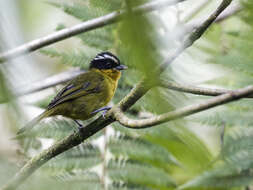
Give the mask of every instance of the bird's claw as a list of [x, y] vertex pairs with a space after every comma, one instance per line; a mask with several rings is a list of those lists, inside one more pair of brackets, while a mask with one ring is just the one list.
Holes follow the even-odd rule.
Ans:
[[102, 114], [102, 115], [105, 120], [105, 116], [108, 110], [112, 109], [111, 108], [110, 106], [105, 106], [107, 107], [103, 107], [92, 112], [92, 114], [95, 114], [99, 112], [103, 111]]
[[104, 110], [102, 113], [103, 118], [105, 119], [105, 116], [108, 111], [109, 110]]
[[77, 132], [81, 132], [84, 128], [84, 126], [76, 120], [74, 120], [75, 122], [78, 126], [78, 131], [74, 131]]

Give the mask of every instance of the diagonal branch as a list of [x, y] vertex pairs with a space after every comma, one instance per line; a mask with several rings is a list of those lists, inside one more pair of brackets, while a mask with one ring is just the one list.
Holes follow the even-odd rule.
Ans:
[[26, 179], [39, 168], [49, 160], [65, 151], [66, 151], [82, 143], [83, 141], [91, 136], [108, 125], [113, 122], [109, 119], [106, 119], [106, 121], [103, 117], [99, 117], [99, 118], [86, 126], [82, 130], [77, 133], [74, 133], [68, 136], [62, 140], [58, 142], [57, 142], [49, 148], [45, 150], [44, 151], [27, 162], [24, 166], [14, 177], [9, 183], [4, 186], [1, 190], [13, 190], [15, 189]]
[[[69, 28], [66, 28], [41, 38], [32, 41], [0, 54], [0, 63], [1, 63], [9, 59], [10, 59], [32, 52], [41, 48], [57, 42], [74, 36], [81, 33], [90, 31], [116, 22], [120, 20], [126, 12], [123, 10], [119, 11], [115, 11], [109, 14], [93, 19], [87, 21]], [[156, 1], [145, 4], [137, 7], [133, 9], [133, 13], [137, 14], [141, 14], [163, 8], [166, 6], [173, 5], [179, 2], [182, 2], [186, 0], [159, 0], [161, 1]]]
[[36, 82], [26, 86], [23, 86], [20, 90], [15, 93], [15, 96], [21, 96], [36, 92], [52, 87], [57, 85], [60, 84], [67, 82], [72, 79], [85, 72], [84, 70], [77, 69], [73, 69], [71, 70], [57, 74], [46, 79], [45, 80]]
[[232, 16], [241, 11], [242, 11], [243, 8], [242, 7], [239, 3], [234, 3], [233, 5], [228, 8], [230, 9], [225, 10], [216, 20], [216, 22], [220, 22]]
[[[218, 23], [223, 21], [228, 18], [229, 18], [234, 15], [241, 11], [242, 11], [243, 8], [242, 7], [239, 3], [235, 3], [232, 5], [216, 18], [215, 22]], [[201, 19], [194, 19], [194, 20], [187, 23], [184, 27], [184, 33], [182, 34], [183, 36], [185, 32], [186, 34], [187, 33], [193, 30], [197, 27], [199, 27], [199, 23], [203, 20]]]
[[[200, 87], [196, 87], [196, 86], [180, 84], [172, 82], [168, 82], [163, 80], [162, 79], [159, 85], [161, 87], [166, 88], [177, 91], [181, 92], [194, 94], [196, 95], [213, 96], [218, 96], [223, 94], [236, 92], [236, 90], [219, 89], [215, 89]], [[250, 95], [246, 97], [249, 98], [253, 98], [253, 95]]]
[[253, 93], [253, 86], [248, 86], [248, 87], [234, 91], [235, 92], [230, 92], [208, 100], [203, 103], [188, 106], [184, 108], [180, 109], [160, 115], [156, 116], [146, 119], [131, 119], [126, 116], [120, 109], [115, 110], [114, 115], [115, 120], [116, 120], [124, 126], [129, 128], [140, 129], [146, 128], [161, 124], [170, 121], [177, 119], [197, 113], [211, 108], [231, 102], [247, 96]]
[[[53, 145], [49, 148], [45, 150], [40, 154], [36, 156], [26, 163], [22, 169], [18, 172], [14, 178], [10, 180], [8, 184], [4, 186], [1, 190], [12, 190], [17, 188], [19, 184], [20, 184], [31, 175], [39, 168], [48, 161], [58, 155], [70, 149], [71, 148], [80, 144], [86, 139], [105, 127], [111, 123], [114, 122], [113, 118], [113, 114], [118, 110], [126, 111], [128, 109], [137, 101], [143, 96], [145, 95], [148, 90], [154, 86], [148, 79], [144, 79], [137, 84], [136, 87], [131, 90], [131, 92], [116, 105], [106, 114], [106, 118], [100, 117], [86, 126], [83, 130], [77, 133], [74, 133], [66, 137]], [[229, 5], [232, 0], [223, 0], [221, 4], [223, 9], [223, 10]], [[172, 57], [169, 62], [164, 63], [164, 69], [179, 55], [177, 52]], [[206, 26], [203, 26], [204, 30], [199, 30], [198, 37], [199, 37], [207, 30]], [[191, 38], [187, 41], [192, 40], [190, 44], [194, 44], [192, 43], [199, 38]], [[218, 13], [222, 12], [220, 6], [219, 9]], [[190, 46], [182, 46], [186, 48]], [[161, 73], [165, 70], [161, 70], [160, 73]], [[218, 11], [216, 9], [215, 13]], [[183, 51], [179, 52], [182, 53]], [[230, 94], [233, 95], [233, 93]]]
[[231, 4], [232, 0], [223, 0], [217, 9], [201, 24], [197, 27], [186, 37], [182, 43], [174, 52], [170, 57], [169, 59], [165, 61], [166, 62], [162, 64], [159, 69], [160, 72], [164, 71], [170, 63], [174, 61], [183, 51], [189, 47], [203, 35], [203, 34], [222, 12]]
[[[12, 93], [14, 97], [18, 97], [26, 95], [40, 91], [51, 87], [57, 86], [57, 85], [65, 83], [73, 79], [79, 75], [87, 71], [83, 70], [82, 70], [78, 68], [77, 69], [73, 69], [54, 75], [49, 77], [43, 80], [41, 80], [34, 82], [31, 84], [18, 87], [18, 89], [13, 92]], [[0, 99], [0, 104], [5, 103], [10, 100], [6, 99]]]

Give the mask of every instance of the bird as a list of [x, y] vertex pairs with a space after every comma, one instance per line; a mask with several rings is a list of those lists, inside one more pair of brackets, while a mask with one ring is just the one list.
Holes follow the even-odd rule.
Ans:
[[117, 57], [109, 51], [105, 51], [98, 54], [90, 62], [88, 71], [84, 73], [79, 75], [67, 83], [52, 100], [47, 107], [45, 111], [26, 124], [25, 126], [18, 130], [17, 135], [19, 135], [30, 130], [38, 123], [43, 119], [49, 117], [60, 115], [69, 118], [73, 119], [77, 124], [79, 129], [83, 127], [78, 120], [85, 120], [89, 119], [95, 115], [99, 112], [103, 111], [103, 115], [112, 107], [105, 106], [110, 102], [114, 95], [121, 75], [121, 71], [127, 69], [127, 66], [123, 65]]

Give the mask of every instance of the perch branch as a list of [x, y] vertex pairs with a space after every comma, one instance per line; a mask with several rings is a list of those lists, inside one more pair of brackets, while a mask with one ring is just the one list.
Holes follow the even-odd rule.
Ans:
[[[74, 133], [57, 142], [49, 148], [45, 150], [40, 154], [36, 156], [26, 163], [21, 169], [15, 176], [15, 177], [10, 180], [8, 184], [4, 186], [1, 190], [14, 190], [39, 168], [48, 161], [58, 155], [70, 149], [71, 148], [80, 144], [86, 139], [105, 127], [111, 123], [114, 122], [113, 117], [113, 113], [119, 109], [125, 112], [129, 108], [144, 95], [145, 95], [148, 90], [154, 86], [154, 85], [148, 81], [150, 80], [144, 79], [137, 84], [125, 98], [124, 98], [116, 105], [106, 114], [106, 118], [100, 117], [91, 123], [85, 126], [84, 130], [77, 133]], [[188, 40], [194, 40], [187, 45], [192, 44], [207, 30], [205, 25], [205, 29], [199, 30], [198, 36], [198, 38], [191, 38]], [[221, 4], [223, 9], [223, 10], [229, 5], [232, 0], [223, 0]], [[168, 61], [164, 64], [164, 68], [168, 67], [169, 62]], [[171, 60], [172, 61], [177, 57], [175, 56], [180, 54], [175, 54]], [[220, 6], [218, 12], [222, 12]], [[163, 73], [163, 70], [159, 71]], [[188, 46], [182, 46], [185, 47], [190, 47]]]
[[119, 109], [115, 110], [114, 115], [115, 120], [116, 120], [124, 126], [130, 128], [141, 129], [150, 127], [164, 123], [170, 121], [177, 119], [197, 113], [211, 108], [231, 102], [247, 96], [253, 93], [253, 86], [248, 86], [248, 87], [231, 92], [212, 98], [208, 100], [203, 103], [192, 105], [170, 112], [156, 116], [146, 119], [132, 119], [128, 117]]
[[[32, 52], [41, 48], [57, 42], [71, 37], [81, 33], [96, 29], [116, 22], [122, 18], [122, 17], [126, 12], [123, 10], [119, 11], [115, 11], [109, 14], [93, 19], [87, 21], [69, 28], [66, 28], [48, 35], [44, 37], [40, 38], [24, 44], [15, 48], [2, 53], [0, 53], [0, 63], [2, 63], [7, 60], [10, 59]], [[161, 1], [156, 1], [139, 6], [133, 9], [133, 13], [137, 14], [141, 14], [147, 12], [153, 11], [162, 8], [166, 7], [164, 6], [174, 5], [175, 3], [184, 1], [186, 0], [159, 0]]]

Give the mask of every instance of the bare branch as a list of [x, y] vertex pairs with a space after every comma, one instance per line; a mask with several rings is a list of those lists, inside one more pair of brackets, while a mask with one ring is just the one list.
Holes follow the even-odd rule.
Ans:
[[[212, 89], [208, 88], [198, 87], [190, 85], [178, 84], [173, 82], [169, 82], [162, 80], [161, 81], [159, 85], [159, 86], [173, 90], [181, 92], [189, 93], [197, 95], [212, 96], [218, 96], [223, 94], [236, 92], [236, 90], [217, 89]], [[249, 98], [253, 98], [253, 95], [250, 95], [246, 97]]]
[[232, 1], [233, 0], [223, 0], [217, 9], [201, 24], [197, 27], [186, 37], [182, 43], [169, 58], [170, 59], [166, 60], [164, 64], [163, 63], [159, 69], [160, 72], [164, 71], [170, 63], [174, 61], [183, 51], [189, 47], [196, 41], [200, 38], [209, 27], [224, 10], [229, 6]]
[[[10, 59], [32, 52], [41, 48], [57, 42], [74, 36], [78, 34], [99, 28], [116, 22], [119, 21], [126, 12], [123, 10], [121, 11], [116, 11], [106, 15], [81, 23], [69, 28], [66, 28], [46, 36], [32, 41], [5, 52], [0, 54], [0, 63], [2, 63], [7, 60]], [[153, 11], [158, 9], [163, 8], [166, 6], [173, 5], [176, 3], [181, 2], [186, 0], [159, 0], [161, 1], [156, 1], [142, 5], [133, 9], [133, 13], [137, 14], [141, 14], [147, 12]]]
[[[66, 71], [59, 74], [54, 75], [45, 79], [40, 81], [34, 82], [31, 84], [20, 87], [15, 91], [13, 92], [13, 96], [15, 97], [19, 97], [25, 95], [37, 92], [48, 88], [53, 87], [57, 85], [65, 83], [79, 75], [85, 72], [84, 70], [76, 69], [71, 69], [73, 70]], [[5, 99], [0, 99], [0, 104], [4, 103], [9, 100]]]
[[234, 6], [230, 6], [229, 9], [225, 10], [216, 20], [215, 22], [220, 22], [234, 15], [239, 12], [243, 9], [241, 5], [239, 3], [235, 3], [235, 4], [232, 5]]
[[[228, 8], [223, 12], [216, 18], [215, 23], [217, 23], [221, 22], [230, 17], [236, 14], [242, 10], [242, 6], [238, 3], [234, 3], [233, 5]], [[198, 28], [203, 19], [193, 19], [195, 20], [191, 21], [184, 26], [184, 32], [181, 34], [182, 36], [186, 33], [188, 33], [192, 31], [196, 28]]]
[[52, 87], [66, 82], [85, 72], [84, 70], [77, 69], [73, 69], [71, 70], [57, 74], [51, 77], [49, 77], [42, 81], [35, 82], [27, 86], [20, 88], [22, 90], [17, 91], [15, 94], [15, 96], [21, 96], [36, 92]]
[[[65, 151], [69, 150], [69, 149], [82, 143], [86, 139], [105, 127], [115, 121], [113, 119], [113, 114], [118, 110], [126, 111], [129, 108], [144, 95], [145, 95], [148, 90], [155, 85], [148, 80], [149, 79], [145, 79], [138, 83], [136, 87], [131, 90], [131, 92], [116, 105], [106, 114], [106, 118], [100, 117], [91, 123], [86, 126], [83, 130], [72, 134], [57, 142], [52, 146], [30, 160], [25, 165], [8, 184], [0, 190], [12, 190], [17, 188], [19, 184], [20, 184], [31, 175], [40, 167], [48, 161], [54, 157]], [[238, 92], [239, 94], [230, 93], [215, 98], [223, 98], [228, 96], [232, 99], [239, 99], [242, 95], [247, 90], [248, 95], [250, 90], [253, 90], [250, 86], [249, 89], [245, 89]], [[191, 43], [192, 44], [203, 34], [206, 29], [206, 22], [204, 22], [203, 27], [195, 38], [189, 38], [192, 40]], [[223, 10], [227, 7], [232, 0], [223, 0], [221, 4]], [[178, 54], [178, 53], [173, 55], [171, 59], [168, 59], [172, 62]], [[218, 13], [222, 12], [220, 6], [216, 12], [214, 13]], [[218, 102], [210, 102], [210, 106]], [[167, 65], [164, 68], [169, 64], [168, 61], [163, 65]], [[208, 26], [213, 22], [208, 21]], [[190, 44], [186, 44], [188, 45], [188, 48]], [[223, 102], [220, 100], [221, 104]], [[176, 116], [176, 112], [175, 114], [174, 118]], [[184, 51], [180, 51], [180, 53]], [[160, 71], [163, 72], [163, 70]]]
[[170, 112], [157, 116], [155, 116], [151, 118], [138, 120], [129, 118], [119, 109], [115, 110], [114, 114], [114, 118], [120, 123], [124, 126], [130, 128], [141, 129], [151, 127], [155, 125], [157, 125], [170, 121], [177, 119], [197, 113], [205, 110], [237, 100], [244, 97], [247, 97], [248, 95], [253, 93], [253, 86], [248, 86], [248, 87], [216, 97], [199, 104], [187, 106], [187, 107]]
[[217, 18], [227, 7], [231, 4], [232, 0], [223, 0], [222, 2], [216, 10], [209, 16], [207, 20], [206, 20], [190, 34], [188, 38], [186, 38], [183, 44], [184, 48], [187, 48], [192, 45], [195, 41], [199, 39], [202, 35], [209, 27]]

